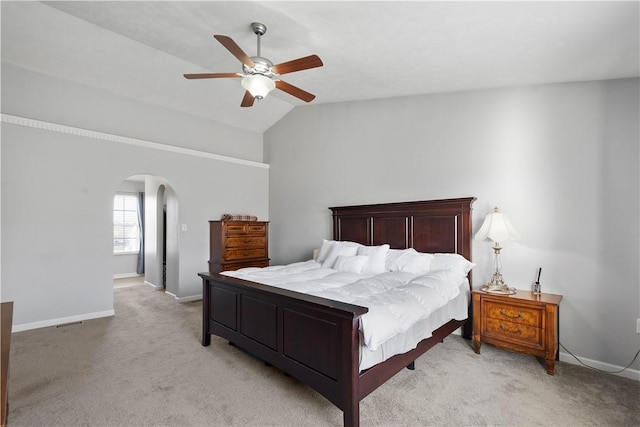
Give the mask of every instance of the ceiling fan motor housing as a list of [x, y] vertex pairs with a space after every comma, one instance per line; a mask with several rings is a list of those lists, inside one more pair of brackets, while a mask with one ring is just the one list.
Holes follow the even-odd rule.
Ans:
[[249, 67], [243, 63], [243, 71], [245, 75], [261, 74], [269, 78], [273, 78], [274, 74], [271, 70], [274, 64], [269, 60], [267, 58], [261, 57], [261, 41], [260, 37], [266, 33], [267, 27], [263, 24], [258, 22], [254, 22], [250, 25], [257, 38], [257, 55], [250, 58], [254, 63], [254, 67]]
[[269, 60], [265, 58], [259, 56], [255, 56], [250, 58], [254, 63], [254, 67], [249, 67], [243, 64], [243, 71], [245, 75], [256, 74], [261, 74], [267, 77], [272, 78], [277, 75], [270, 70], [274, 64]]

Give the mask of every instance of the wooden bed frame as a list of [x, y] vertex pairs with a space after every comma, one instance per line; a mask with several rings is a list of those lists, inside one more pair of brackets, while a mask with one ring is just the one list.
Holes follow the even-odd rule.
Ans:
[[[359, 402], [402, 369], [409, 366], [421, 355], [462, 325], [464, 338], [471, 339], [471, 304], [467, 321], [452, 320], [433, 332], [433, 336], [420, 342], [414, 350], [393, 357], [364, 371], [359, 373], [359, 318], [369, 310], [365, 307], [348, 304], [212, 273], [199, 273], [203, 280], [203, 313], [202, 346], [210, 345], [211, 335], [217, 335], [289, 374], [316, 390], [343, 411], [345, 426], [359, 426]], [[353, 206], [333, 208], [333, 239], [353, 241], [368, 245], [390, 244], [391, 248], [401, 249], [412, 247], [421, 252], [436, 253], [458, 253], [471, 261], [471, 205], [476, 198], [453, 199]]]

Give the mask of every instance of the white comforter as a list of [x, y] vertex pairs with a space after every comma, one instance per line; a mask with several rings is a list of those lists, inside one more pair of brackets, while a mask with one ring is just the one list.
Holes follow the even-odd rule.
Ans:
[[317, 262], [311, 260], [282, 266], [274, 266], [262, 268], [247, 268], [235, 271], [222, 272], [222, 274], [273, 286], [367, 307], [370, 311], [361, 317], [360, 327], [366, 346], [374, 351], [383, 343], [395, 335], [406, 331], [419, 321], [424, 319], [458, 295], [460, 284], [465, 278], [448, 270], [437, 270], [421, 275], [402, 272], [387, 272], [376, 275], [341, 272], [328, 268], [324, 268]]

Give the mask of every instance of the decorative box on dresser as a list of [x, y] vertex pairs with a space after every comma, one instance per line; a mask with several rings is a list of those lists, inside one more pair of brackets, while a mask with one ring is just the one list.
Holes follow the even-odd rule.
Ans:
[[559, 306], [562, 296], [551, 294], [535, 294], [529, 291], [517, 290], [515, 294], [511, 295], [492, 294], [481, 290], [473, 290], [473, 330], [474, 351], [479, 354], [482, 341], [506, 349], [545, 358], [547, 374], [553, 375], [558, 354]]
[[219, 221], [210, 221], [210, 248], [209, 273], [217, 273], [223, 271], [235, 270], [246, 267], [265, 267], [269, 265], [268, 248], [268, 221], [233, 221], [221, 220]]

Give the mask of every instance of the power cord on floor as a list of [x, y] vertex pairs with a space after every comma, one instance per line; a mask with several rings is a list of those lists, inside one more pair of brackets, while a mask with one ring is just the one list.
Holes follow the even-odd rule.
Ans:
[[563, 345], [562, 343], [559, 343], [560, 347], [561, 347], [569, 354], [576, 359], [579, 363], [588, 368], [596, 371], [605, 373], [610, 374], [617, 374], [622, 372], [629, 368], [633, 364], [640, 354], [640, 350], [639, 348], [634, 357], [629, 364], [625, 367], [619, 370], [615, 371], [609, 371], [603, 370], [590, 366], [583, 362]]

